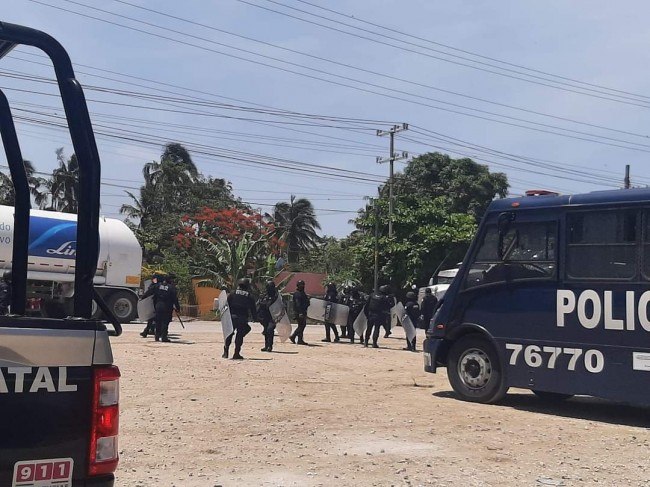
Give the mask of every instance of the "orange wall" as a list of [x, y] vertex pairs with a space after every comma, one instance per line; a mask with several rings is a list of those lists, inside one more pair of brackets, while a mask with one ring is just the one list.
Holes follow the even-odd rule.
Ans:
[[209, 312], [213, 309], [214, 299], [218, 298], [221, 291], [222, 290], [211, 287], [198, 286], [199, 279], [194, 279], [193, 281], [195, 294], [199, 308], [199, 316]]

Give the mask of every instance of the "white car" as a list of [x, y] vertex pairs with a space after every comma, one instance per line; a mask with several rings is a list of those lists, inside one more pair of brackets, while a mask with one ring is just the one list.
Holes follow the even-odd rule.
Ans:
[[443, 297], [446, 291], [457, 274], [460, 268], [454, 268], [439, 271], [437, 275], [431, 277], [428, 286], [420, 288], [418, 292], [418, 302], [421, 303], [425, 293], [425, 289], [429, 288], [432, 290], [432, 294], [439, 300]]

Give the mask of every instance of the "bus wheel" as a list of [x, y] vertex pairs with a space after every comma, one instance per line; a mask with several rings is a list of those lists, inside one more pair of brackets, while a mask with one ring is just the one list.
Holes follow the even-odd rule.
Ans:
[[476, 334], [464, 336], [454, 343], [449, 352], [447, 368], [449, 381], [455, 391], [463, 400], [482, 403], [493, 403], [503, 398], [507, 391], [498, 356], [493, 346], [486, 338]]
[[535, 390], [531, 391], [541, 400], [547, 402], [558, 402], [566, 400], [574, 396], [571, 394], [567, 394], [551, 392]]

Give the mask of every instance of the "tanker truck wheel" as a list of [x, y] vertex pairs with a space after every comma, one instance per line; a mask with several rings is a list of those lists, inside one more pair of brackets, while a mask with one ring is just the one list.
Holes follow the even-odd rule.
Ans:
[[118, 290], [108, 296], [106, 300], [107, 305], [113, 312], [120, 323], [128, 323], [135, 319], [137, 315], [137, 297], [132, 292], [126, 291], [120, 291]]

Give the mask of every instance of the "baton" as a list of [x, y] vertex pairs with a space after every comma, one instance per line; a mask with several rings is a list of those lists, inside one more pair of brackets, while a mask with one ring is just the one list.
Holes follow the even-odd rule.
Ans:
[[176, 314], [182, 327], [183, 327], [184, 330], [185, 328], [185, 327], [181, 318], [181, 317], [177, 310], [176, 313]]

